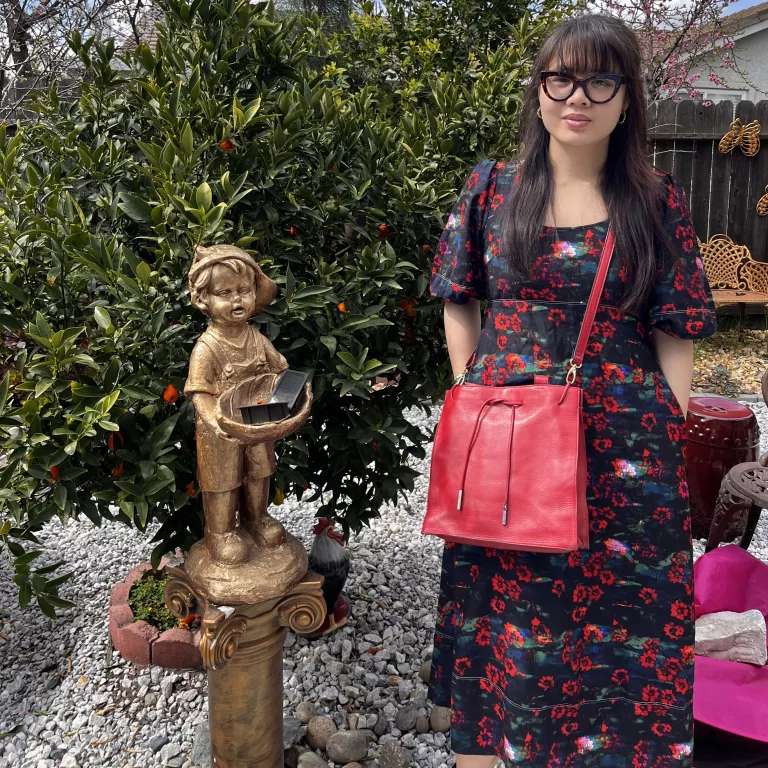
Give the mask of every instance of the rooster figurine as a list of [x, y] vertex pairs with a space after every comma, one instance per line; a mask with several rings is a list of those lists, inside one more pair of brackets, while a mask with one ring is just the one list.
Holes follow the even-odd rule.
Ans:
[[307, 637], [314, 638], [328, 634], [346, 625], [351, 606], [341, 593], [347, 579], [350, 567], [350, 559], [343, 545], [344, 539], [334, 528], [332, 522], [326, 518], [321, 518], [312, 530], [316, 537], [309, 554], [309, 569], [325, 577], [322, 588], [327, 608], [327, 616], [318, 631]]

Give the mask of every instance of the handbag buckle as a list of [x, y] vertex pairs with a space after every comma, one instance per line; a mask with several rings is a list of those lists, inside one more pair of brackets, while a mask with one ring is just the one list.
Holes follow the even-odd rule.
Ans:
[[567, 373], [566, 380], [567, 384], [573, 384], [575, 381], [577, 370], [582, 367], [582, 363], [577, 364], [573, 362], [573, 357], [570, 361], [571, 366]]

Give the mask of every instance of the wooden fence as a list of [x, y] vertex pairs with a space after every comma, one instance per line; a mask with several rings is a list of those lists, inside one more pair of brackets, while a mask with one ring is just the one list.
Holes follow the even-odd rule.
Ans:
[[[735, 242], [746, 245], [755, 259], [768, 262], [768, 216], [758, 216], [754, 207], [768, 186], [768, 99], [758, 102], [742, 101], [735, 104], [727, 100], [707, 107], [690, 101], [663, 100], [648, 110], [648, 138], [654, 166], [660, 170], [671, 171], [679, 177], [688, 194], [696, 234], [703, 241], [718, 233], [726, 234]], [[719, 153], [718, 143], [737, 116], [744, 125], [756, 119], [760, 122], [761, 148], [755, 156], [747, 157], [738, 145], [728, 154]]]

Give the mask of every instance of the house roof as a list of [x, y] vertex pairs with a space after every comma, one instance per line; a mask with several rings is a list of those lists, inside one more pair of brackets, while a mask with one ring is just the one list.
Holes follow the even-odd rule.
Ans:
[[726, 16], [722, 20], [723, 29], [727, 32], [731, 30], [742, 30], [757, 23], [768, 21], [768, 2], [764, 2]]

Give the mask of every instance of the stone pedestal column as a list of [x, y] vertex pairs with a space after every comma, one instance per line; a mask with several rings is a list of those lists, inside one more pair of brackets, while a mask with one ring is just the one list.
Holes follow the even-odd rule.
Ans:
[[183, 619], [195, 612], [202, 617], [200, 650], [208, 675], [209, 714], [212, 768], [283, 768], [282, 711], [283, 687], [282, 670], [282, 650], [288, 629], [300, 634], [308, 634], [317, 630], [325, 619], [326, 607], [321, 588], [324, 577], [310, 572], [284, 595], [254, 604], [230, 606], [213, 604], [195, 590], [183, 567], [168, 569], [169, 579], [165, 592], [166, 605], [175, 616]]

